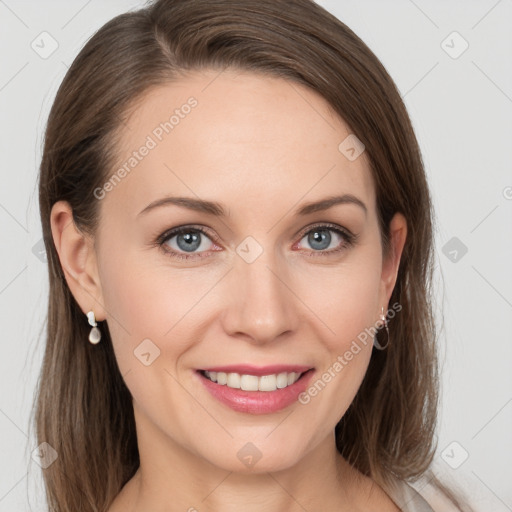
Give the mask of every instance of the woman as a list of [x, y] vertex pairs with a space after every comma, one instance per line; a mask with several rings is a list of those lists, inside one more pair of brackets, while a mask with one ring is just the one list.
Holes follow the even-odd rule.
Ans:
[[[434, 510], [408, 483], [427, 473], [433, 457], [438, 392], [434, 325], [430, 300], [433, 249], [431, 203], [419, 148], [408, 116], [395, 85], [374, 54], [348, 27], [310, 0], [159, 0], [143, 9], [116, 17], [94, 35], [73, 62], [58, 92], [49, 117], [40, 174], [40, 208], [50, 273], [47, 344], [36, 413], [38, 441], [48, 443], [58, 456], [44, 471], [49, 507], [56, 511], [270, 510], [403, 511]], [[444, 489], [451, 502], [462, 510], [455, 497]]]

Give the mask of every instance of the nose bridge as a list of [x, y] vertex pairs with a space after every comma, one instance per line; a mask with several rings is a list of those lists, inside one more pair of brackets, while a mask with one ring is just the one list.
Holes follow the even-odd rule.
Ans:
[[239, 244], [231, 277], [230, 287], [232, 292], [232, 297], [229, 310], [225, 316], [225, 329], [232, 334], [244, 334], [258, 342], [268, 342], [286, 332], [294, 329], [297, 316], [294, 307], [293, 294], [286, 284], [289, 278], [285, 261], [278, 254], [269, 243], [271, 236], [266, 237], [267, 247], [252, 237], [248, 237]]

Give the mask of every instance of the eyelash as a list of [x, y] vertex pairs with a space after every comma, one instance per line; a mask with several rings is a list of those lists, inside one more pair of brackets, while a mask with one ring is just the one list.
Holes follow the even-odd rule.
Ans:
[[[209, 257], [211, 255], [201, 256], [201, 253], [191, 253], [189, 255], [164, 248], [165, 243], [175, 236], [185, 233], [198, 232], [204, 235], [215, 242], [215, 238], [206, 230], [200, 226], [188, 225], [169, 230], [160, 235], [156, 240], [154, 245], [159, 247], [170, 257], [181, 260], [185, 260], [203, 258]], [[354, 245], [357, 239], [357, 236], [345, 229], [333, 224], [325, 223], [311, 226], [307, 228], [300, 233], [299, 241], [306, 235], [313, 231], [332, 231], [338, 234], [344, 239], [339, 248], [330, 250], [310, 251], [311, 257], [320, 257], [330, 256]]]

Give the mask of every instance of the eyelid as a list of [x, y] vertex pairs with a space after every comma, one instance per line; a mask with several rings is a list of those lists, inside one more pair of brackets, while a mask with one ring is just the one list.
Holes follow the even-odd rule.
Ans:
[[191, 231], [196, 230], [204, 234], [209, 237], [213, 241], [218, 242], [218, 238], [211, 229], [201, 225], [187, 224], [182, 225], [174, 227], [168, 230], [163, 233], [156, 239], [155, 243], [162, 244], [169, 239], [183, 232]]
[[189, 224], [183, 224], [185, 225], [176, 226], [167, 230], [158, 237], [152, 245], [157, 247], [167, 256], [176, 260], [197, 260], [206, 258], [210, 256], [212, 250], [195, 253], [180, 252], [170, 248], [165, 250], [164, 246], [167, 241], [184, 232], [195, 231], [199, 232], [211, 240], [214, 244], [218, 243], [218, 239], [211, 229], [201, 225]]
[[[198, 259], [208, 257], [210, 254], [206, 251], [195, 253], [178, 252], [173, 249], [164, 249], [163, 247], [168, 240], [184, 232], [193, 231], [197, 231], [208, 237], [213, 243], [220, 244], [219, 239], [210, 228], [202, 225], [188, 224], [176, 226], [162, 233], [156, 240], [154, 244], [162, 249], [168, 256], [180, 259]], [[328, 222], [317, 222], [303, 228], [294, 238], [299, 237], [297, 243], [307, 234], [316, 228], [323, 228], [326, 230], [331, 230], [339, 234], [345, 238], [345, 241], [340, 248], [320, 251], [305, 250], [313, 256], [327, 256], [340, 251], [354, 244], [359, 236], [342, 226]]]
[[356, 235], [346, 228], [342, 226], [328, 222], [317, 222], [302, 229], [296, 236], [301, 238], [305, 235], [312, 230], [316, 228], [328, 228], [341, 233], [348, 239], [355, 239]]

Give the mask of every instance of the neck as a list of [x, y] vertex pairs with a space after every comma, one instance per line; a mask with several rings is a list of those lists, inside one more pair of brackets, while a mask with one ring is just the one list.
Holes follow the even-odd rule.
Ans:
[[[142, 429], [137, 428], [140, 459], [140, 466], [136, 474], [123, 490], [129, 497], [125, 510], [163, 512], [170, 509], [197, 512], [212, 510], [257, 512], [278, 512], [285, 510], [292, 512], [303, 512], [307, 510], [335, 510], [341, 512], [358, 510], [362, 490], [366, 495], [369, 481], [347, 463], [336, 449], [334, 432], [326, 437], [305, 456], [289, 467], [275, 471], [258, 470], [258, 464], [241, 472], [230, 471], [217, 467], [198, 455], [177, 444], [154, 425], [148, 425], [146, 421]], [[145, 421], [139, 417], [137, 421]]]

